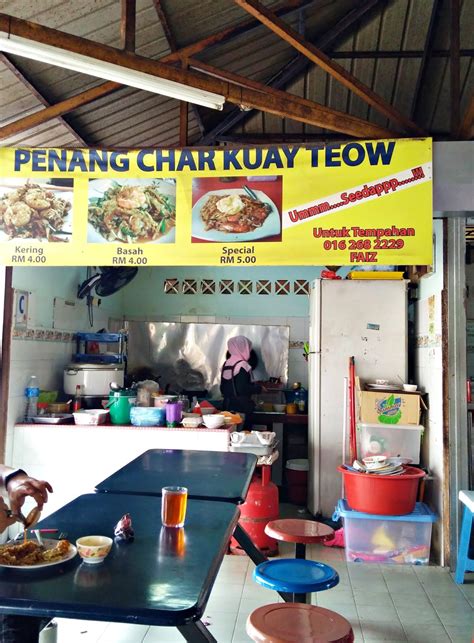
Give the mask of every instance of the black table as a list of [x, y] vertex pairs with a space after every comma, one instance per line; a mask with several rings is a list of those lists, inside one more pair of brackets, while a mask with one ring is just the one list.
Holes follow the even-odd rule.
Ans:
[[255, 468], [257, 459], [255, 455], [225, 452], [152, 449], [145, 452], [100, 483], [94, 489], [99, 492], [107, 492], [160, 496], [162, 487], [172, 485], [188, 487], [189, 498], [217, 500], [239, 503], [244, 502]]
[[[257, 459], [256, 455], [225, 452], [191, 451], [179, 450], [153, 449], [145, 452], [94, 487], [99, 493], [132, 494], [159, 496], [163, 486], [174, 485], [184, 486], [188, 488], [189, 497], [194, 498], [242, 503], [245, 499], [256, 464]], [[256, 565], [267, 560], [242, 527], [238, 523], [234, 536], [242, 548]]]
[[111, 552], [102, 564], [94, 565], [82, 563], [79, 556], [63, 564], [35, 570], [0, 569], [1, 613], [111, 621], [161, 626], [176, 626], [188, 642], [216, 641], [200, 620], [233, 531], [238, 521], [239, 511], [236, 504], [189, 499], [184, 531], [161, 528], [161, 497], [118, 494], [88, 494], [79, 497], [39, 523], [38, 528], [56, 528], [66, 532], [71, 543], [81, 536], [96, 534], [113, 536], [113, 527], [125, 512], [131, 513], [136, 538], [132, 543], [114, 544]]

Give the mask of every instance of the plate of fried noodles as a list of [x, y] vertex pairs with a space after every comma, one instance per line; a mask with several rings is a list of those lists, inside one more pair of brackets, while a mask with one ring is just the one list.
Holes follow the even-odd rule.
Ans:
[[166, 179], [129, 179], [111, 180], [99, 179], [89, 181], [88, 208], [88, 241], [94, 243], [116, 242], [126, 244], [161, 243], [173, 243], [175, 239], [176, 207], [176, 185], [174, 180]]

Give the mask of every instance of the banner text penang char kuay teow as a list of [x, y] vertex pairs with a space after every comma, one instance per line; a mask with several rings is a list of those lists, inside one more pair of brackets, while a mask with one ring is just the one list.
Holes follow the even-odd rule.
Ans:
[[6, 265], [34, 265], [151, 266], [170, 265], [249, 266], [282, 265], [397, 265], [430, 264], [432, 259], [432, 218], [431, 139], [399, 139], [370, 141], [350, 141], [327, 145], [263, 147], [114, 150], [86, 149], [0, 148], [0, 259]]

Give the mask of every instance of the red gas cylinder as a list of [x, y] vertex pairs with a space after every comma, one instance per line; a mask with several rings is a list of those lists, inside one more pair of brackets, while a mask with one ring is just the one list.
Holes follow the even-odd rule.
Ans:
[[[279, 518], [279, 500], [278, 487], [270, 479], [271, 466], [265, 465], [261, 466], [262, 473], [254, 474], [245, 502], [240, 506], [241, 516], [239, 522], [240, 526], [245, 530], [257, 548], [259, 548], [265, 556], [274, 556], [278, 554], [278, 542], [264, 533], [264, 529], [268, 522]], [[229, 546], [232, 554], [245, 555], [244, 551], [233, 537]]]

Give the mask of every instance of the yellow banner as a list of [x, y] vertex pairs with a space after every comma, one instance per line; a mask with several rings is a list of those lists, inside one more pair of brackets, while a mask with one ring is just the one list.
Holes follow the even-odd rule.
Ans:
[[204, 149], [147, 149], [127, 152], [89, 149], [0, 149], [0, 254], [3, 265], [88, 265], [101, 266], [216, 265], [424, 265], [432, 262], [432, 139], [401, 139], [395, 140], [359, 141], [327, 145]]

